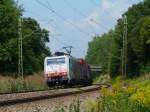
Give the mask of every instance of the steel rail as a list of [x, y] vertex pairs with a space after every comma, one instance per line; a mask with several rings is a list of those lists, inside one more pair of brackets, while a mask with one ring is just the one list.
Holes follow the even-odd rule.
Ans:
[[[98, 84], [100, 85], [96, 84], [96, 85], [86, 87], [78, 88], [74, 88], [69, 90], [68, 88], [69, 91], [63, 91], [63, 88], [61, 92], [57, 92], [52, 94], [46, 94], [34, 96], [30, 95], [32, 96], [29, 95], [32, 94], [33, 92], [30, 93], [29, 91], [26, 95], [27, 95], [31, 96], [29, 97], [23, 98], [9, 99], [2, 101], [0, 101], [0, 107], [5, 106], [15, 105], [16, 104], [27, 103], [35, 101], [45, 100], [59, 97], [67, 96], [71, 95], [84, 93], [87, 92], [99, 90], [102, 86], [104, 86], [104, 84], [102, 85]], [[111, 86], [106, 84], [105, 87], [107, 87], [107, 88]], [[49, 91], [46, 92], [49, 93], [50, 93], [50, 89]]]

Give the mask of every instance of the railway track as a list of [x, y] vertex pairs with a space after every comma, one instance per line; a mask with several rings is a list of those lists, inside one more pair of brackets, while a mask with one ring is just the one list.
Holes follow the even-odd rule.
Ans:
[[78, 94], [86, 92], [94, 91], [98, 90], [102, 87], [104, 86], [105, 87], [110, 87], [110, 85], [106, 84], [93, 84], [95, 85], [85, 87], [75, 88], [59, 89], [44, 91], [28, 92], [17, 93], [9, 94], [4, 94], [0, 95], [0, 107], [5, 106], [13, 105], [18, 104], [31, 102], [41, 100], [51, 99], [53, 98], [67, 96], [75, 94]]

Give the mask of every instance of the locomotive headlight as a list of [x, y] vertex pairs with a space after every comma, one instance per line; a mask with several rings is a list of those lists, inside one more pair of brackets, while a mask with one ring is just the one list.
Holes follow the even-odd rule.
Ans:
[[62, 78], [63, 80], [67, 80], [68, 79], [67, 74], [68, 73], [64, 73], [64, 77], [63, 75]]
[[48, 78], [50, 75], [51, 74], [47, 74]]
[[63, 72], [63, 75], [67, 75], [67, 72]]

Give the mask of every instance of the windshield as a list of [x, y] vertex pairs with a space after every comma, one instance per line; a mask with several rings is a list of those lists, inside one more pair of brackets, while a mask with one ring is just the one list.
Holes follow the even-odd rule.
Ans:
[[54, 64], [64, 64], [65, 62], [65, 58], [58, 58], [54, 59], [48, 59], [47, 61], [47, 65]]

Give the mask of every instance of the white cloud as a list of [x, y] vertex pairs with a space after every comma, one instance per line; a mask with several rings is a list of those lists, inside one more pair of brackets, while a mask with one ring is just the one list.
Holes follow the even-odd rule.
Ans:
[[124, 0], [101, 0], [100, 5], [91, 13], [87, 17], [80, 20], [76, 22], [72, 22], [75, 24], [79, 27], [82, 28], [87, 28], [91, 27], [91, 26], [95, 28], [99, 28], [101, 24], [102, 26], [103, 28], [104, 26], [110, 28], [115, 24], [118, 18], [120, 18], [122, 13], [126, 11], [129, 6], [132, 6], [130, 5], [134, 3], [128, 3], [128, 4], [124, 2], [122, 1]]
[[[117, 19], [119, 19], [124, 12], [127, 11], [128, 7], [132, 5], [133, 4], [137, 3], [142, 0], [132, 0], [134, 1], [128, 0], [100, 0], [99, 7], [97, 4], [97, 6], [88, 16], [77, 21], [70, 21], [77, 26], [82, 30], [90, 33], [90, 35], [101, 34], [108, 31], [109, 29], [114, 28], [115, 24], [117, 23]], [[82, 43], [80, 49], [84, 49], [84, 50], [88, 48], [88, 44], [87, 46], [88, 41], [92, 40], [93, 36], [89, 37], [85, 36], [85, 38], [86, 38], [84, 42], [82, 41], [81, 41]], [[65, 26], [67, 30], [71, 32], [74, 31], [73, 28], [74, 30], [73, 26], [67, 23], [66, 22]], [[73, 35], [77, 37], [75, 38], [79, 40], [81, 39], [78, 37], [82, 37], [80, 36], [76, 36], [76, 34], [77, 33], [73, 33]], [[82, 54], [83, 56], [87, 53], [81, 53], [80, 51], [80, 55]], [[94, 22], [90, 21], [92, 20], [96, 21]], [[91, 31], [94, 29], [96, 31]], [[74, 39], [73, 39], [74, 41], [76, 40]], [[76, 43], [75, 46], [77, 45]], [[83, 36], [82, 38], [84, 38]]]

